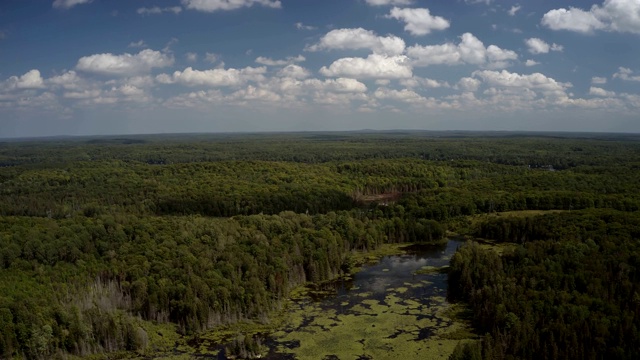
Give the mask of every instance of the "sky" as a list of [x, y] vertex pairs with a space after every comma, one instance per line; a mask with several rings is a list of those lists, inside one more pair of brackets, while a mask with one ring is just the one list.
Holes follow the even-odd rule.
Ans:
[[202, 132], [319, 131], [377, 129], [640, 132], [640, 0], [533, 0], [170, 0], [0, 0], [0, 138], [38, 136]]

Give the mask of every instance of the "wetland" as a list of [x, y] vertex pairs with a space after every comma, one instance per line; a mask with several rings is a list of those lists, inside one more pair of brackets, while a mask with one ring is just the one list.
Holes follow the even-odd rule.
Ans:
[[[446, 301], [447, 285], [447, 271], [430, 271], [436, 269], [447, 268], [450, 258], [463, 241], [459, 240], [450, 240], [444, 245], [405, 246], [401, 254], [385, 256], [375, 263], [366, 264], [350, 278], [342, 278], [325, 284], [320, 295], [313, 291], [307, 291], [297, 298], [291, 300], [286, 309], [286, 319], [281, 327], [270, 333], [254, 335], [254, 341], [259, 342], [268, 353], [263, 357], [269, 359], [379, 359], [448, 358], [459, 341], [459, 334], [466, 331], [470, 335], [464, 323], [454, 319], [455, 309]], [[227, 359], [225, 344], [212, 344], [208, 341], [208, 347], [199, 347], [215, 359]]]

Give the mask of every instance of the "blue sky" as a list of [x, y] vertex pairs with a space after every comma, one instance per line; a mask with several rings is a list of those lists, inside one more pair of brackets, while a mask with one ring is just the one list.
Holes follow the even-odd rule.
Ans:
[[0, 137], [189, 132], [337, 130], [374, 129], [588, 131], [640, 132], [640, 0], [568, 1], [432, 0], [1, 0], [0, 5]]

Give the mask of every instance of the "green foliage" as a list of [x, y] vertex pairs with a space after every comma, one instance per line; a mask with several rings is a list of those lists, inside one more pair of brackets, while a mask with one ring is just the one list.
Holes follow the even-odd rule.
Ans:
[[[483, 340], [495, 354], [506, 352], [504, 333], [492, 332], [495, 327], [516, 334], [532, 320], [510, 304], [521, 296], [509, 291], [530, 275], [515, 270], [559, 273], [562, 268], [572, 275], [535, 277], [531, 295], [562, 287], [554, 302], [580, 304], [552, 314], [564, 316], [565, 323], [540, 326], [557, 343], [569, 341], [553, 330], [597, 310], [607, 316], [589, 323], [590, 334], [576, 340], [591, 339], [610, 356], [629, 354], [626, 339], [638, 333], [631, 327], [638, 315], [621, 300], [637, 305], [637, 259], [631, 243], [638, 238], [632, 215], [640, 209], [640, 145], [629, 138], [477, 137], [470, 133], [460, 137], [435, 137], [422, 133], [388, 134], [304, 134], [124, 137], [0, 143], [0, 356], [41, 359], [127, 350], [145, 354], [162, 342], [154, 328], [172, 325], [183, 335], [247, 319], [266, 322], [295, 286], [308, 282], [321, 282], [352, 271], [357, 264], [353, 251], [373, 251], [386, 243], [433, 243], [442, 241], [451, 224], [463, 224], [462, 216], [503, 211], [540, 210], [616, 209], [630, 214], [586, 212], [579, 225], [556, 213], [534, 219], [497, 219], [477, 224], [475, 235], [524, 244], [519, 253], [500, 258], [470, 246], [454, 258], [452, 296], [463, 299], [469, 288], [480, 289], [475, 296], [486, 296], [484, 289], [500, 282], [504, 300], [477, 313], [477, 326], [492, 334], [494, 341]], [[608, 340], [623, 329], [625, 342]], [[468, 271], [466, 258], [481, 264]], [[534, 336], [516, 338], [523, 344]], [[253, 344], [240, 345], [254, 353]], [[605, 300], [594, 300], [601, 291]]]
[[640, 338], [638, 331], [640, 327], [640, 303], [637, 299], [640, 282], [640, 242], [640, 217], [635, 213], [623, 213], [607, 209], [542, 215], [531, 218], [493, 218], [480, 225], [478, 231], [487, 237], [496, 236], [499, 240], [523, 243], [511, 252], [506, 252], [500, 257], [493, 251], [472, 243], [459, 249], [451, 261], [449, 296], [451, 300], [462, 300], [469, 303], [474, 313], [473, 320], [479, 332], [491, 334], [483, 343], [483, 350], [494, 358], [547, 358], [552, 359], [601, 358], [634, 359], [640, 357]]

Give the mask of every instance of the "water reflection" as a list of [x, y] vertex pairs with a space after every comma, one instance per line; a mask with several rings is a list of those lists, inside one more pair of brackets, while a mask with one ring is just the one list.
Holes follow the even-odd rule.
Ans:
[[[266, 359], [276, 359], [295, 358], [288, 354], [278, 353], [286, 349], [292, 350], [300, 345], [300, 341], [291, 341], [297, 333], [319, 331], [331, 331], [331, 325], [316, 323], [316, 316], [320, 319], [327, 316], [312, 315], [305, 309], [312, 301], [314, 309], [318, 310], [317, 314], [336, 314], [329, 319], [337, 325], [341, 322], [338, 317], [347, 315], [364, 316], [376, 316], [375, 311], [371, 311], [372, 303], [387, 306], [390, 294], [402, 313], [405, 306], [413, 305], [412, 312], [414, 320], [432, 319], [438, 326], [442, 325], [443, 319], [436, 319], [429, 310], [431, 306], [441, 305], [447, 290], [447, 274], [437, 272], [425, 274], [415, 274], [425, 266], [436, 267], [448, 266], [450, 258], [458, 247], [462, 245], [462, 241], [451, 240], [441, 246], [410, 246], [406, 254], [383, 257], [377, 264], [364, 266], [351, 280], [341, 279], [332, 283], [324, 284], [322, 289], [314, 290], [329, 290], [330, 295], [317, 296], [312, 300], [302, 300], [292, 304], [292, 312], [299, 311], [304, 314], [302, 323], [290, 328], [281, 329], [288, 337], [289, 341], [282, 337], [266, 336], [260, 341], [271, 349]], [[415, 341], [429, 338], [432, 334], [432, 328], [416, 328]], [[393, 328], [388, 330], [389, 338], [403, 334], [407, 330], [397, 330], [395, 334]], [[385, 326], [375, 323], [371, 326]]]

